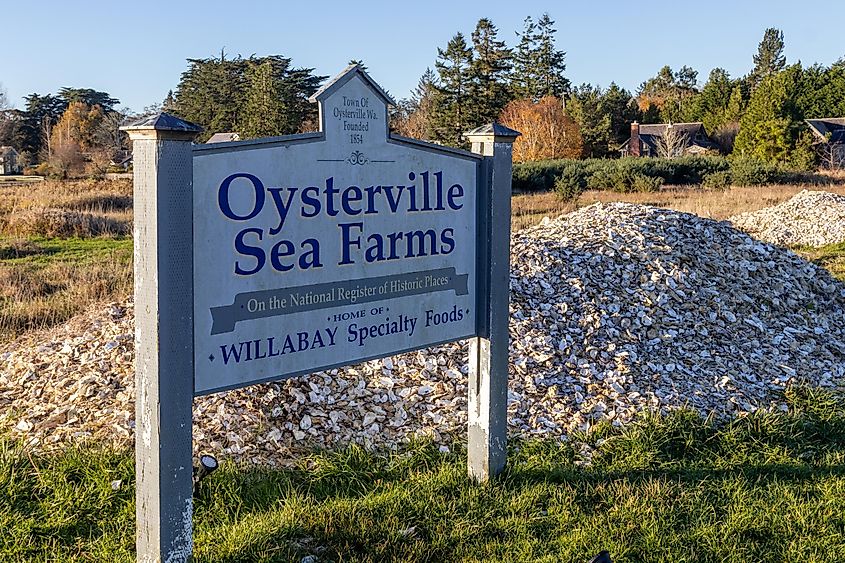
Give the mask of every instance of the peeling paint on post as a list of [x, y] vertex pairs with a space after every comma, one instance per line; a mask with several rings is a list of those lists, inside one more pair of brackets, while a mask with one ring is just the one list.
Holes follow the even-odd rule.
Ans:
[[508, 388], [510, 237], [512, 162], [512, 145], [519, 133], [496, 123], [473, 129], [464, 135], [472, 142], [472, 152], [485, 156], [483, 173], [488, 175], [489, 193], [480, 195], [484, 201], [479, 216], [479, 238], [483, 239], [478, 257], [479, 293], [479, 328], [477, 337], [470, 339], [468, 397], [468, 473], [475, 481], [485, 481], [499, 474], [506, 465], [507, 427], [507, 392]]
[[136, 546], [138, 562], [173, 563], [190, 561], [192, 556], [192, 425], [193, 373], [192, 140], [201, 129], [164, 113], [123, 128], [133, 141], [134, 175], [134, 261], [136, 332], [135, 342], [136, 358]]

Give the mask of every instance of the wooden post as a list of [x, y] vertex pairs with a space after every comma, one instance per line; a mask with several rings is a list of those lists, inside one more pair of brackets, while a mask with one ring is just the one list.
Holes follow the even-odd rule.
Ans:
[[489, 242], [487, 256], [479, 256], [477, 274], [480, 280], [479, 336], [470, 340], [468, 399], [468, 474], [477, 481], [485, 481], [500, 473], [505, 468], [507, 449], [507, 393], [508, 389], [510, 236], [511, 205], [512, 145], [519, 133], [496, 123], [474, 129], [464, 135], [472, 142], [472, 151], [485, 157], [481, 170], [487, 179], [481, 186], [489, 185], [489, 193], [478, 195], [486, 202], [485, 211], [479, 222], [479, 235]]
[[166, 114], [159, 114], [123, 128], [133, 142], [134, 180], [134, 256], [136, 408], [135, 417], [136, 483], [136, 534], [137, 562], [189, 562], [192, 557], [192, 485], [193, 317], [193, 282], [192, 195], [193, 170], [192, 141], [201, 128]]

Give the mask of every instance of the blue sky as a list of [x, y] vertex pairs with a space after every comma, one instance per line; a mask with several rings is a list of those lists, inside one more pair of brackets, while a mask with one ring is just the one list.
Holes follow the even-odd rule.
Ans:
[[53, 93], [63, 86], [94, 88], [108, 92], [134, 111], [159, 101], [177, 84], [188, 59], [218, 55], [222, 47], [230, 55], [279, 54], [292, 58], [295, 66], [313, 67], [321, 75], [335, 75], [351, 59], [363, 59], [374, 79], [398, 98], [406, 97], [428, 65], [433, 67], [437, 52], [459, 30], [468, 37], [480, 17], [489, 17], [499, 29], [501, 37], [513, 47], [525, 16], [548, 12], [556, 22], [558, 47], [567, 53], [567, 75], [574, 84], [589, 82], [605, 86], [612, 81], [632, 90], [667, 64], [676, 69], [685, 64], [698, 70], [701, 83], [713, 67], [721, 66], [737, 77], [748, 72], [765, 27], [776, 27], [784, 31], [788, 62], [829, 64], [845, 55], [845, 44], [837, 31], [845, 19], [845, 3], [840, 0], [746, 0], [694, 2], [659, 0], [637, 2], [609, 0], [568, 2], [533, 1], [472, 3], [459, 1], [387, 2], [361, 0], [312, 2], [153, 0], [141, 2], [36, 0], [3, 2], [2, 36], [7, 55], [0, 63], [0, 83], [16, 107], [23, 107], [22, 97], [30, 92]]

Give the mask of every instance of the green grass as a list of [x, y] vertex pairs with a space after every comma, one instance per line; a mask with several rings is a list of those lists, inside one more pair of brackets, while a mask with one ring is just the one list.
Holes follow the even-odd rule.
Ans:
[[840, 243], [817, 248], [803, 248], [796, 250], [798, 254], [826, 269], [835, 277], [845, 282], [845, 243]]
[[[621, 431], [605, 427], [581, 438], [597, 451], [590, 467], [580, 466], [578, 449], [565, 442], [534, 441], [511, 444], [508, 471], [492, 484], [476, 486], [466, 479], [465, 452], [442, 454], [428, 444], [416, 444], [399, 453], [371, 453], [354, 447], [336, 453], [315, 452], [301, 459], [299, 468], [283, 470], [239, 468], [226, 463], [203, 483], [195, 505], [195, 557], [199, 562], [296, 561], [312, 553], [324, 561], [586, 561], [601, 549], [609, 549], [614, 562], [835, 561], [845, 560], [845, 408], [840, 397], [822, 392], [790, 392], [790, 413], [751, 416], [720, 425], [685, 412], [662, 418], [649, 417]], [[130, 452], [87, 448], [51, 455], [29, 454], [5, 438], [0, 451], [0, 561], [132, 561], [134, 536], [133, 460]], [[118, 478], [124, 484], [115, 492], [109, 484]]]
[[[0, 238], [0, 264], [12, 265], [19, 264], [32, 264], [47, 265], [59, 262], [71, 262], [84, 264], [99, 261], [116, 253], [131, 259], [133, 246], [132, 238], [52, 238], [34, 237], [26, 239], [9, 239]], [[16, 253], [19, 248], [22, 252]]]
[[132, 239], [97, 238], [47, 239], [43, 238], [17, 239], [0, 239], [0, 342], [12, 339], [30, 330], [50, 327], [65, 321], [97, 301], [122, 299], [132, 292]]

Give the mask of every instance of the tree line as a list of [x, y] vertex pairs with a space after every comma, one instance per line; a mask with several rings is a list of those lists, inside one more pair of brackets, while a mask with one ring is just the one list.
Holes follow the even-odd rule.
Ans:
[[[465, 148], [464, 131], [496, 119], [524, 133], [515, 146], [515, 160], [619, 156], [618, 147], [630, 136], [630, 122], [651, 123], [702, 122], [722, 153], [752, 157], [768, 163], [807, 168], [815, 163], [813, 140], [804, 119], [845, 116], [845, 58], [829, 66], [786, 64], [783, 32], [767, 28], [746, 75], [735, 78], [722, 68], [714, 68], [702, 85], [697, 71], [685, 65], [676, 70], [666, 65], [632, 92], [612, 82], [606, 87], [590, 84], [572, 85], [566, 75], [566, 53], [557, 47], [555, 21], [546, 13], [537, 18], [526, 17], [511, 47], [490, 19], [481, 18], [469, 36], [459, 31], [438, 51], [431, 67], [426, 69], [412, 93], [391, 109], [391, 126], [397, 134]], [[163, 110], [203, 126], [202, 142], [215, 132], [232, 131], [247, 139], [316, 130], [316, 107], [307, 100], [327, 78], [315, 74], [313, 68], [293, 66], [291, 59], [280, 55], [232, 57], [221, 51], [220, 56], [189, 60], [178, 84], [161, 103], [144, 111]], [[25, 163], [42, 163], [46, 171], [59, 174], [105, 169], [109, 158], [127, 148], [117, 126], [136, 115], [116, 109], [119, 101], [105, 92], [79, 88], [63, 88], [54, 94], [26, 96], [24, 110], [8, 109], [8, 102], [0, 89], [0, 144], [17, 147]]]

